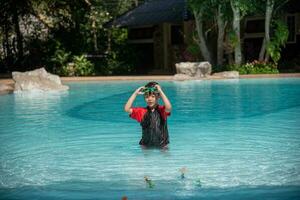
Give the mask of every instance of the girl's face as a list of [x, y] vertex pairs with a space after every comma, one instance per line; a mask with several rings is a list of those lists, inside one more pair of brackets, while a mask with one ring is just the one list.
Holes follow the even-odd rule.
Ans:
[[148, 107], [152, 108], [158, 103], [158, 99], [159, 97], [153, 93], [149, 93], [151, 94], [145, 94], [145, 95], [144, 97]]

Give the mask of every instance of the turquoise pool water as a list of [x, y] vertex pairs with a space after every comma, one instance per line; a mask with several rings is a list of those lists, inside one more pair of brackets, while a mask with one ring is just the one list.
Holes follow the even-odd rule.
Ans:
[[[123, 111], [123, 107], [131, 93], [139, 86], [145, 84], [145, 81], [113, 82], [69, 83], [70, 91], [61, 93], [46, 93], [14, 94], [0, 96], [0, 199], [121, 199], [124, 195], [130, 199], [279, 199], [300, 199], [300, 78], [280, 79], [223, 80], [217, 81], [160, 82], [173, 105], [173, 111], [168, 120], [170, 139], [169, 151], [154, 150], [142, 150], [138, 144], [141, 132], [139, 124], [131, 119]], [[144, 181], [144, 176], [148, 176], [155, 185], [150, 189]], [[181, 179], [180, 168], [187, 168], [184, 179]], [[144, 105], [142, 97], [139, 97], [135, 105]]]

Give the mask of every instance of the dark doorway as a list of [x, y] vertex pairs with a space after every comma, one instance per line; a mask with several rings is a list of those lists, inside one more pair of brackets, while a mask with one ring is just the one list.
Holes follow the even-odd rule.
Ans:
[[151, 71], [154, 65], [154, 61], [153, 44], [151, 43], [145, 43], [141, 44], [131, 44], [134, 45], [138, 59], [135, 67], [138, 74], [146, 74], [150, 71]]
[[248, 39], [244, 39], [244, 57], [246, 62], [252, 62], [254, 60], [258, 60], [261, 47], [263, 39], [264, 38], [246, 38]]

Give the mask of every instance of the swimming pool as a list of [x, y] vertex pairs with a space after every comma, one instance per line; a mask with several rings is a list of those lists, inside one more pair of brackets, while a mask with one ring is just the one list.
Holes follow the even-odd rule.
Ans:
[[[253, 79], [206, 81], [192, 81], [180, 82], [164, 81], [160, 82], [173, 105], [173, 111], [168, 120], [170, 139], [169, 151], [154, 150], [142, 150], [138, 144], [141, 132], [139, 124], [129, 118], [122, 109], [131, 93], [138, 87], [147, 81], [133, 81], [128, 83], [123, 81], [74, 83], [68, 83], [71, 89], [67, 92], [45, 94], [41, 93], [0, 95], [0, 199], [120, 199], [125, 196], [129, 199], [300, 199], [300, 78], [286, 78], [284, 79]], [[154, 184], [154, 188], [149, 188], [143, 177], [148, 176]], [[188, 169], [183, 180], [179, 170], [184, 167]], [[136, 105], [144, 105], [142, 97], [139, 97]]]

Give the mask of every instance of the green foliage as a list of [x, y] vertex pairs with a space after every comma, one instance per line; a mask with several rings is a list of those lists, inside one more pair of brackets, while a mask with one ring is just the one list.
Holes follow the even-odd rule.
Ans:
[[255, 61], [241, 65], [232, 65], [227, 67], [228, 70], [232, 70], [239, 71], [240, 74], [275, 74], [279, 73], [279, 72], [276, 65], [273, 63], [268, 63], [257, 61], [255, 59]]
[[220, 6], [223, 17], [226, 20], [231, 19], [232, 12], [230, 6], [230, 0], [188, 0], [187, 3], [190, 10], [198, 12], [202, 12], [203, 16], [202, 17], [206, 20], [211, 20], [211, 21], [215, 20], [216, 14], [219, 7]]
[[113, 41], [115, 45], [126, 45], [127, 40], [128, 36], [128, 32], [127, 29], [121, 28], [112, 28], [111, 30], [111, 34]]
[[134, 66], [137, 61], [138, 56], [138, 52], [136, 52], [134, 48], [127, 44], [128, 33], [127, 29], [114, 28], [110, 29], [111, 43], [111, 44], [110, 48], [106, 56], [102, 61], [97, 63], [95, 68], [98, 75], [123, 75], [134, 74], [136, 71]]
[[104, 62], [97, 63], [96, 73], [100, 75], [126, 75], [133, 74], [137, 71], [136, 70], [134, 66], [134, 63], [136, 63], [137, 56], [132, 53], [132, 48], [131, 51], [128, 47], [123, 49], [125, 54], [120, 53], [120, 51], [113, 51], [109, 53], [103, 61]]
[[75, 69], [75, 76], [82, 76], [93, 75], [94, 73], [94, 65], [89, 61], [88, 61], [84, 55], [80, 55], [82, 56], [73, 56], [73, 61]]
[[272, 37], [270, 42], [267, 45], [267, 51], [268, 53], [276, 64], [277, 64], [280, 59], [281, 56], [280, 51], [281, 53], [281, 48], [286, 42], [287, 41], [289, 32], [288, 31], [287, 25], [283, 22], [279, 20], [276, 20], [274, 23], [275, 28], [275, 32], [273, 37]]
[[72, 58], [72, 62], [70, 62], [62, 66], [61, 67], [58, 72], [60, 74], [58, 75], [69, 76], [83, 76], [94, 75], [94, 66], [91, 62], [86, 59], [85, 55], [80, 55], [82, 56], [73, 56]]
[[200, 54], [200, 50], [199, 46], [195, 43], [190, 44], [188, 45], [186, 51], [187, 49], [187, 52], [194, 56], [198, 56]]
[[66, 52], [64, 48], [61, 47], [60, 43], [57, 43], [56, 51], [51, 59], [53, 66], [54, 64], [53, 71], [54, 73], [65, 76], [82, 76], [93, 75], [95, 71], [94, 66], [91, 62], [86, 59], [85, 55], [75, 56], [71, 56], [71, 52]]
[[[136, 2], [135, 0], [91, 0], [77, 1], [55, 0], [47, 1], [43, 0], [39, 1], [32, 0], [24, 1], [18, 1], [8, 0], [0, 2], [0, 27], [0, 47], [6, 54], [0, 55], [0, 66], [15, 66], [22, 70], [32, 69], [36, 67], [44, 66], [51, 72], [68, 75], [69, 74], [77, 75], [90, 74], [91, 72], [82, 66], [91, 66], [84, 59], [74, 58], [73, 55], [82, 55], [87, 53], [93, 55], [101, 55], [108, 51], [116, 54], [116, 59], [113, 63], [113, 57], [109, 57], [110, 60], [100, 61], [106, 63], [110, 63], [114, 66], [130, 63], [125, 56], [122, 55], [121, 48], [124, 48], [127, 38], [127, 32], [122, 29], [114, 30], [108, 29], [103, 25], [107, 22], [132, 8]], [[71, 71], [72, 65], [76, 61], [81, 70], [68, 73], [67, 71]], [[26, 30], [20, 29], [20, 35], [16, 30], [16, 26], [23, 27], [27, 27]], [[97, 65], [100, 59], [92, 61]], [[25, 49], [19, 48], [21, 43]], [[25, 62], [29, 67], [23, 66]], [[56, 47], [58, 42], [60, 47]], [[35, 46], [32, 45], [34, 40]]]
[[231, 31], [228, 32], [228, 36], [229, 40], [230, 43], [233, 48], [237, 46], [239, 43], [239, 39], [235, 33], [235, 32], [231, 30]]
[[65, 66], [67, 66], [67, 64], [70, 60], [71, 53], [70, 52], [66, 52], [65, 49], [61, 48], [60, 49], [60, 44], [58, 43], [57, 47], [54, 54], [51, 59], [53, 67], [53, 72], [54, 72], [58, 74], [63, 74], [64, 76], [64, 72], [62, 71]]
[[248, 14], [255, 13], [257, 10], [257, 5], [260, 5], [262, 3], [261, 0], [230, 0], [233, 6], [237, 9], [239, 9], [241, 17], [242, 18]]

